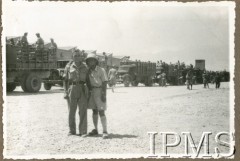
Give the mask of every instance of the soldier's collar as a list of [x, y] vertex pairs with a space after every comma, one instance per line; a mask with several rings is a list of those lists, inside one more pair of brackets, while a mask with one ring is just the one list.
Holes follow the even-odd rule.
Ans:
[[74, 61], [73, 61], [72, 65], [78, 67], [85, 67], [86, 66], [84, 62], [83, 62], [78, 66], [76, 65]]
[[98, 67], [99, 68], [97, 65], [94, 69], [90, 69], [93, 71], [98, 71]]

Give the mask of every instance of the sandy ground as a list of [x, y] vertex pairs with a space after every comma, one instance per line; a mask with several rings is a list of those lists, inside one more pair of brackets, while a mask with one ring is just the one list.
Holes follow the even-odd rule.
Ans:
[[[108, 108], [106, 113], [108, 121], [108, 130], [110, 135], [109, 139], [103, 140], [100, 135], [97, 137], [88, 137], [84, 138], [77, 136], [67, 136], [68, 132], [68, 112], [66, 100], [63, 99], [63, 90], [59, 87], [55, 87], [49, 91], [42, 90], [36, 94], [23, 93], [19, 86], [14, 92], [7, 93], [6, 121], [4, 125], [6, 127], [7, 137], [3, 139], [6, 143], [5, 152], [6, 155], [17, 155], [22, 156], [51, 154], [49, 155], [80, 154], [140, 154], [147, 155], [149, 152], [149, 137], [147, 133], [153, 131], [158, 132], [175, 132], [179, 134], [185, 131], [191, 132], [195, 142], [198, 143], [203, 131], [213, 132], [210, 136], [210, 152], [212, 152], [217, 145], [214, 140], [216, 133], [223, 131], [229, 131], [230, 124], [229, 121], [229, 83], [222, 83], [220, 89], [216, 90], [212, 84], [209, 89], [204, 89], [202, 85], [195, 85], [191, 91], [187, 90], [185, 86], [153, 87], [127, 87], [117, 86], [114, 94], [108, 88]], [[168, 149], [168, 153], [184, 153], [184, 139], [181, 134], [182, 142], [178, 147]], [[162, 138], [159, 133], [156, 137], [156, 153], [162, 153]], [[92, 111], [88, 110], [88, 131], [93, 130], [92, 116], [91, 118]], [[174, 142], [173, 138], [169, 138], [169, 142]], [[102, 132], [101, 123], [98, 129]], [[222, 149], [227, 151], [227, 147]]]

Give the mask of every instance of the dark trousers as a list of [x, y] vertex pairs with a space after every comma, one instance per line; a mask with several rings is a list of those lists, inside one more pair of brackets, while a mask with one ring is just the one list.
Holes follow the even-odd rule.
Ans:
[[79, 128], [79, 134], [86, 134], [87, 132], [87, 100], [84, 88], [86, 88], [81, 85], [71, 85], [69, 89], [69, 127], [70, 133], [75, 134], [76, 132], [76, 127], [75, 118], [77, 107], [79, 110], [79, 115], [80, 119]]
[[220, 88], [220, 82], [216, 82], [216, 88]]
[[205, 87], [209, 88], [209, 85], [207, 81], [205, 84], [204, 82], [204, 88], [207, 88]]

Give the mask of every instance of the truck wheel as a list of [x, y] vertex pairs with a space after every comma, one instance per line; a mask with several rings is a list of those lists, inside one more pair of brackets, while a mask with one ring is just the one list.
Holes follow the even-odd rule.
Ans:
[[125, 87], [129, 87], [129, 83], [130, 84], [129, 80], [125, 79], [123, 82]]
[[125, 87], [129, 87], [129, 85], [131, 81], [131, 79], [129, 75], [124, 75], [123, 78], [123, 83]]
[[162, 80], [159, 80], [158, 82], [159, 86], [162, 86]]
[[149, 80], [146, 80], [145, 86], [152, 86], [153, 84], [153, 83], [152, 79], [147, 79]]
[[45, 90], [50, 90], [52, 86], [52, 85], [48, 83], [44, 83], [44, 86]]
[[135, 80], [136, 81], [132, 81], [132, 84], [131, 82], [132, 86], [138, 86], [138, 82]]
[[21, 82], [21, 87], [24, 92], [28, 92], [26, 85], [26, 81], [27, 75], [24, 75]]
[[42, 81], [41, 80], [36, 74], [31, 73], [31, 74], [28, 75], [26, 81], [26, 87], [28, 92], [32, 92], [34, 93], [39, 91], [40, 90]]
[[15, 90], [16, 86], [16, 84], [12, 83], [7, 83], [7, 92], [11, 92]]

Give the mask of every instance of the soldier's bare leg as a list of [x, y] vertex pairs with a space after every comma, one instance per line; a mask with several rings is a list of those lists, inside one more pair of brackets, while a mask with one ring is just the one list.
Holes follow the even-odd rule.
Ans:
[[93, 109], [93, 116], [92, 114], [93, 122], [94, 126], [97, 131], [98, 131], [98, 110], [97, 109]]
[[103, 129], [103, 133], [107, 133], [107, 120], [105, 115], [105, 111], [104, 110], [100, 110], [99, 113], [102, 125]]
[[108, 138], [107, 125], [107, 120], [105, 115], [105, 111], [104, 110], [100, 110], [99, 113], [101, 120], [103, 131], [103, 136], [102, 134], [103, 139], [107, 139]]

